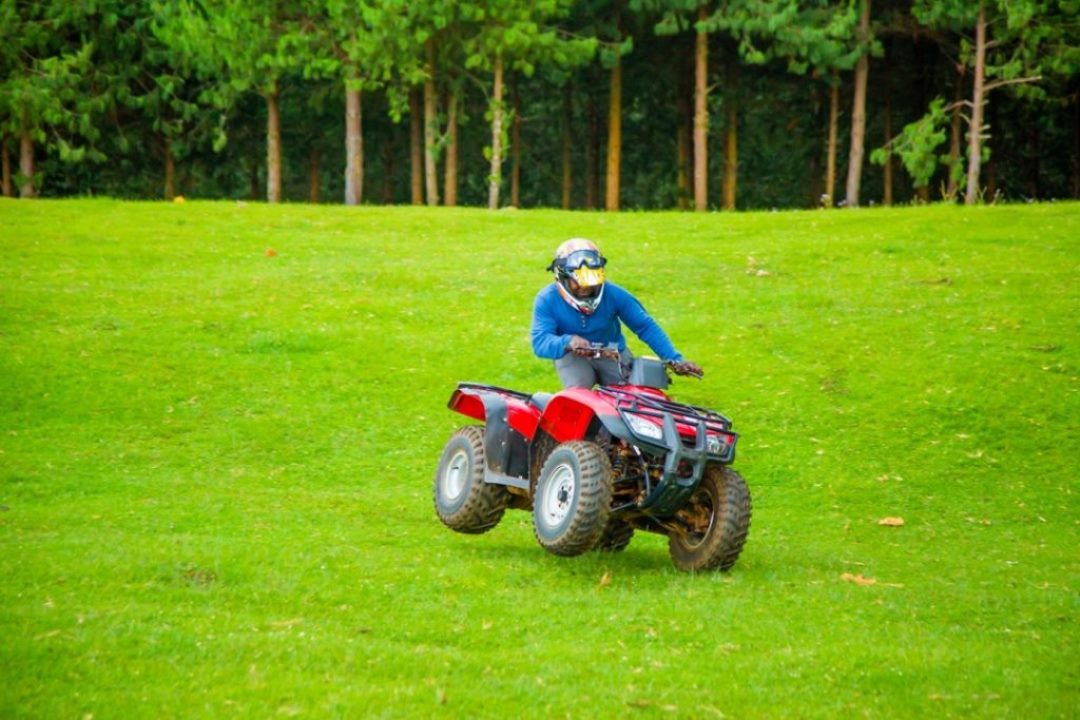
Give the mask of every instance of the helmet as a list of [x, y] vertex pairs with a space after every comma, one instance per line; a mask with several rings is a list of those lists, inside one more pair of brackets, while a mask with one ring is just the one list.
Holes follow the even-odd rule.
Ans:
[[605, 278], [604, 267], [607, 261], [593, 241], [581, 238], [573, 238], [562, 243], [557, 249], [553, 260], [547, 269], [555, 274], [560, 293], [566, 301], [585, 314], [591, 314], [599, 304], [602, 297]]

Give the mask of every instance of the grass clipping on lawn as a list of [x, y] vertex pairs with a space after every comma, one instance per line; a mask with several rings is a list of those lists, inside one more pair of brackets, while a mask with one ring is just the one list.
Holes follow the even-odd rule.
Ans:
[[[744, 214], [489, 212], [464, 209], [310, 207], [189, 201], [182, 204], [76, 201], [0, 202], [0, 663], [0, 715], [7, 717], [310, 716], [717, 717], [902, 716], [1067, 716], [1080, 706], [1077, 433], [1080, 206], [1075, 204]], [[432, 511], [431, 480], [442, 445], [463, 419], [444, 406], [458, 379], [550, 392], [558, 386], [551, 363], [534, 358], [528, 343], [532, 301], [555, 246], [573, 235], [595, 239], [609, 259], [608, 278], [634, 292], [683, 353], [706, 368], [704, 381], [677, 380], [675, 397], [729, 414], [741, 436], [737, 465], [755, 498], [747, 548], [730, 574], [686, 575], [672, 569], [664, 538], [639, 532], [625, 552], [566, 559], [547, 555], [535, 544], [529, 514], [514, 510], [484, 536], [453, 535]]]

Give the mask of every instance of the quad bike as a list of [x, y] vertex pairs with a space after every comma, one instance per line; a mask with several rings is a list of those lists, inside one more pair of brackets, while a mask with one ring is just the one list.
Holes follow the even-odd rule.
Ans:
[[[651, 358], [635, 358], [624, 385], [566, 389], [557, 393], [527, 393], [476, 383], [459, 383], [447, 406], [484, 424], [463, 426], [451, 436], [442, 453], [434, 481], [434, 504], [439, 519], [451, 529], [463, 533], [481, 534], [496, 526], [507, 508], [532, 510], [535, 535], [541, 546], [556, 555], [571, 556], [594, 550], [618, 552], [627, 547], [636, 529], [666, 535], [673, 564], [684, 571], [727, 570], [735, 564], [748, 535], [752, 502], [746, 481], [732, 469], [738, 435], [731, 430], [731, 420], [713, 411], [674, 402], [664, 392], [670, 381], [667, 371], [683, 368]], [[618, 350], [595, 346], [595, 356], [618, 362]]]

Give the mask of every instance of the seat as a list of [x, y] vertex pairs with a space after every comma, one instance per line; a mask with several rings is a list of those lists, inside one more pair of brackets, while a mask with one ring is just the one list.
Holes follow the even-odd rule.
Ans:
[[537, 392], [529, 397], [529, 402], [536, 407], [542, 412], [545, 410], [547, 405], [553, 397], [553, 393], [541, 392]]

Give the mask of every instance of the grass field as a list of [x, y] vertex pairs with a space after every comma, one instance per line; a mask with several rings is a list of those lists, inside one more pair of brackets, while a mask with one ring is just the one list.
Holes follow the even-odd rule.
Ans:
[[[1080, 205], [729, 214], [508, 212], [79, 200], [0, 203], [0, 718], [278, 717], [1029, 717], [1077, 717], [1080, 706]], [[639, 534], [622, 554], [556, 558], [535, 544], [529, 514], [513, 511], [487, 536], [456, 535], [438, 524], [430, 484], [443, 442], [464, 420], [444, 407], [456, 380], [474, 380], [531, 391], [557, 388], [551, 364], [532, 357], [527, 336], [533, 298], [557, 242], [576, 234], [597, 240], [610, 260], [609, 277], [637, 294], [686, 356], [706, 367], [705, 381], [677, 380], [674, 396], [728, 413], [742, 435], [737, 465], [755, 496], [753, 524], [744, 554], [730, 574], [686, 575], [673, 569], [663, 537]]]

